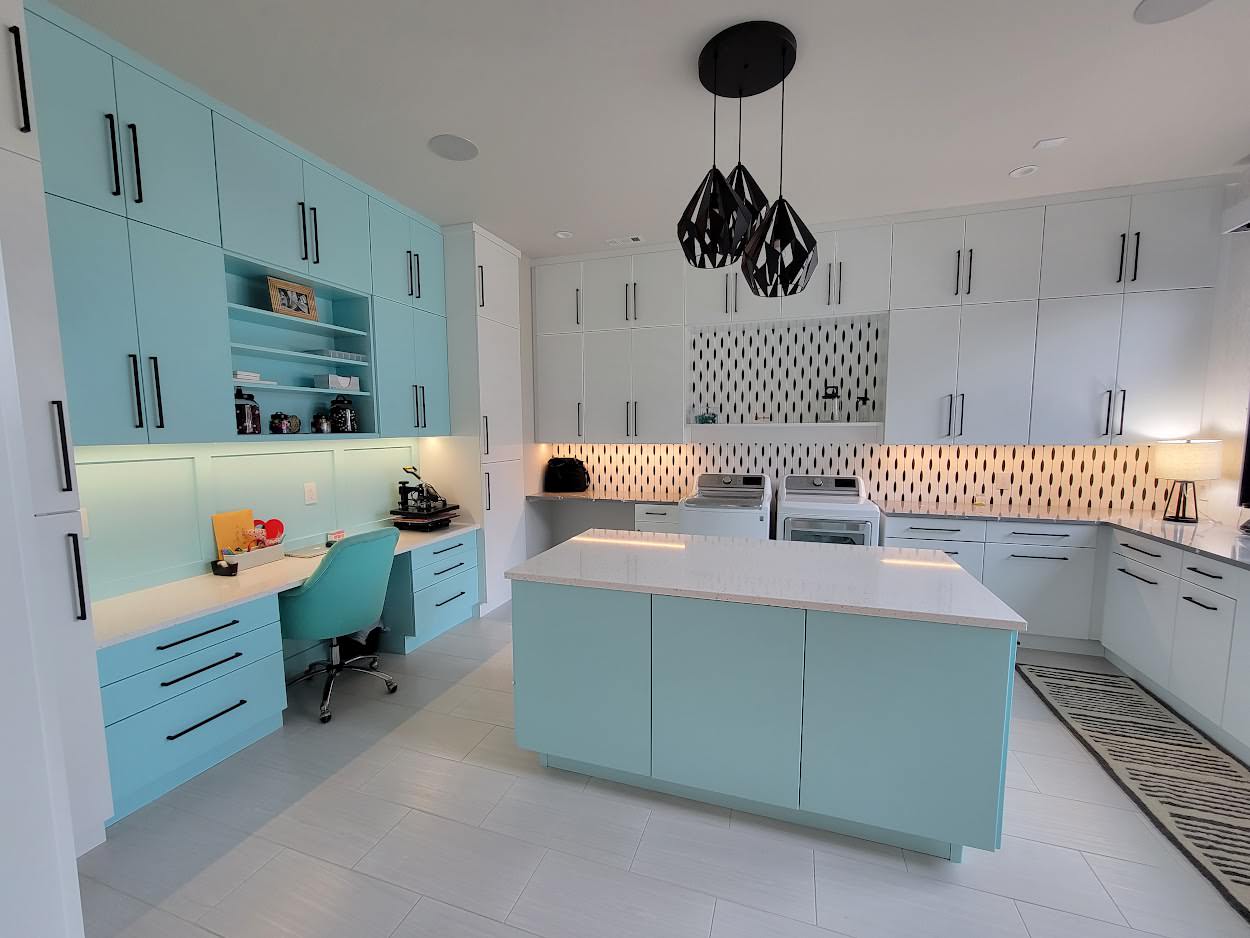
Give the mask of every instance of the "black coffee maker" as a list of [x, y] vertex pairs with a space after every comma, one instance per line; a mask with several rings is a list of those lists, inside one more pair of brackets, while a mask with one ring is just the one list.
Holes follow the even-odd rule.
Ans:
[[405, 479], [398, 483], [399, 498], [398, 507], [389, 513], [397, 517], [393, 524], [404, 530], [431, 531], [447, 527], [458, 514], [459, 505], [448, 503], [433, 486], [421, 479], [416, 467], [404, 467], [404, 472], [416, 479], [416, 483], [410, 483]]

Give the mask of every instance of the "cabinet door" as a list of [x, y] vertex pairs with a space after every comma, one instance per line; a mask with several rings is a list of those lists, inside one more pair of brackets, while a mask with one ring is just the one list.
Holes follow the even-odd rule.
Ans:
[[630, 330], [620, 329], [606, 332], [588, 333], [584, 336], [585, 405], [584, 412], [584, 440], [592, 443], [631, 442], [633, 429], [630, 360]]
[[1217, 725], [1222, 721], [1236, 606], [1232, 599], [1193, 584], [1180, 583], [1168, 688], [1184, 702]]
[[525, 497], [523, 469], [520, 460], [515, 459], [483, 465], [483, 524], [485, 532], [485, 594], [482, 604], [482, 613], [488, 612], [511, 599], [510, 584], [503, 574], [526, 558], [524, 520]]
[[704, 269], [690, 268], [685, 274], [685, 302], [686, 320], [689, 325], [729, 323], [731, 314], [731, 282], [737, 267], [732, 266], [725, 268]]
[[972, 215], [965, 219], [964, 246], [964, 304], [1037, 299], [1039, 290], [1043, 228], [1045, 209], [1040, 207]]
[[[840, 310], [835, 304], [837, 296], [837, 278], [836, 233], [828, 232], [817, 236], [818, 266], [806, 289], [798, 294], [784, 298], [784, 314], [786, 319], [805, 319], [835, 315]], [[888, 282], [887, 278], [887, 300], [884, 308], [888, 308]]]
[[535, 404], [536, 442], [553, 443], [581, 441], [583, 429], [583, 402], [582, 335], [576, 332], [556, 335], [539, 335], [535, 337]]
[[416, 338], [416, 376], [418, 384], [419, 426], [418, 436], [444, 436], [450, 434], [450, 411], [448, 365], [447, 321], [444, 316], [418, 309], [414, 311]]
[[369, 199], [369, 230], [372, 276], [372, 293], [400, 303], [412, 305], [415, 289], [411, 251], [411, 219], [406, 215], [377, 200]]
[[985, 545], [981, 543], [944, 540], [895, 537], [885, 537], [883, 543], [887, 547], [938, 550], [943, 552], [979, 580], [983, 579], [985, 559]]
[[633, 259], [633, 294], [631, 298], [631, 320], [634, 325], [645, 326], [676, 325], [684, 322], [683, 307], [685, 270], [688, 266], [681, 251], [668, 251], [636, 255]]
[[131, 273], [127, 223], [124, 218], [49, 195], [47, 206], [60, 335], [75, 443], [81, 445], [149, 442], [139, 368], [141, 363]]
[[[0, 149], [4, 149], [38, 160], [39, 155], [29, 42], [29, 32], [23, 17], [23, 6], [20, 0], [4, 0], [0, 5], [0, 27], [7, 36], [7, 52], [0, 73], [3, 77], [0, 81]], [[14, 27], [19, 31], [15, 35], [9, 31]]]
[[[413, 304], [418, 308], [442, 317], [446, 316], [443, 238], [440, 230], [433, 229], [414, 219], [411, 223], [411, 247], [413, 254]], [[519, 275], [518, 267], [514, 262], [509, 269]], [[513, 292], [517, 292], [519, 280], [513, 284]]]
[[211, 112], [208, 108], [120, 61], [113, 62], [120, 124], [122, 162], [126, 191], [127, 217], [214, 244], [220, 244], [218, 197]]
[[1222, 194], [1219, 188], [1202, 188], [1136, 195], [1132, 198], [1129, 251], [1125, 269], [1126, 290], [1136, 292], [1214, 286], [1220, 252], [1219, 241]]
[[1118, 362], [1118, 395], [1113, 416], [1119, 441], [1149, 441], [1193, 437], [1201, 428], [1213, 290], [1202, 289], [1133, 294], [1125, 296]]
[[1106, 647], [1160, 686], [1167, 686], [1173, 644], [1178, 587], [1177, 578], [1117, 554], [1111, 554], [1108, 568], [1102, 640]]
[[631, 330], [631, 345], [630, 358], [633, 412], [631, 441], [650, 443], [679, 443], [684, 441], [686, 415], [684, 403], [685, 373], [685, 329], [680, 326], [663, 327]]
[[521, 450], [521, 411], [519, 390], [521, 382], [519, 330], [483, 317], [478, 317], [478, 344], [482, 430], [481, 449], [483, 462], [519, 459]]
[[1037, 300], [964, 306], [960, 315], [955, 443], [1024, 442], [1028, 441], [1037, 317]]
[[1244, 744], [1250, 743], [1250, 612], [1243, 598], [1239, 615], [1235, 617], [1227, 674], [1227, 686], [1220, 725], [1235, 738]]
[[899, 224], [893, 225], [893, 261], [891, 305], [893, 309], [960, 305], [965, 273], [962, 260], [964, 232], [964, 218], [957, 217]]
[[14, 343], [32, 493], [37, 514], [74, 510], [78, 507], [77, 483], [68, 426], [68, 408], [44, 197], [39, 163], [15, 154], [0, 151], [0, 252], [3, 262], [5, 291]]
[[891, 311], [886, 392], [885, 441], [893, 443], [926, 443], [950, 441], [954, 430], [954, 397], [957, 381], [959, 346], [959, 310], [954, 307]]
[[838, 313], [857, 313], [882, 311], [890, 308], [892, 237], [891, 225], [880, 225], [838, 231], [836, 237], [835, 267], [832, 278], [832, 307]]
[[513, 328], [519, 328], [519, 259], [509, 251], [493, 241], [479, 235], [475, 239], [475, 250], [478, 267], [478, 315]]
[[1041, 296], [1045, 298], [1085, 296], [1124, 292], [1124, 269], [1129, 221], [1130, 198], [1125, 197], [1052, 205], [1045, 208], [1044, 241], [1042, 260]]
[[1093, 444], [1109, 442], [1112, 428], [1112, 407], [1116, 377], [1123, 299], [1118, 293], [1098, 296], [1042, 300], [1039, 306], [1030, 431], [1030, 442], [1045, 444]]
[[532, 267], [534, 332], [539, 335], [577, 332], [581, 330], [581, 261]]
[[307, 271], [311, 234], [307, 229], [308, 217], [304, 210], [303, 161], [298, 157], [218, 114], [213, 113], [223, 248], [295, 271]]
[[[136, 222], [128, 223], [135, 298], [151, 442], [174, 443], [228, 441], [236, 437], [230, 378], [231, 362], [222, 255], [220, 248]], [[171, 297], [179, 297], [177, 304], [171, 304]]]
[[120, 164], [121, 137], [124, 127], [118, 122], [112, 56], [36, 15], [28, 15], [29, 63], [40, 110], [38, 129], [46, 192], [122, 215], [126, 210]]
[[985, 546], [983, 581], [988, 588], [1027, 621], [1027, 634], [1076, 639], [1090, 639], [1091, 611], [1096, 554], [1096, 549], [991, 543]]
[[631, 322], [633, 305], [631, 296], [632, 284], [632, 260], [629, 256], [585, 261], [582, 265], [582, 323], [585, 331], [616, 329], [623, 328]]
[[[782, 315], [782, 298], [756, 296], [751, 290], [746, 278], [736, 266], [731, 275], [731, 298], [732, 316], [735, 321], [762, 321], [779, 319]], [[808, 289], [813, 288], [814, 284], [809, 284]]]
[[419, 398], [414, 310], [406, 304], [375, 296], [373, 304], [374, 386], [379, 434], [384, 437], [398, 437], [415, 436], [419, 423]]
[[372, 279], [371, 274], [369, 228], [369, 201], [367, 195], [343, 181], [305, 162], [303, 166], [304, 198], [308, 207], [307, 222], [309, 226], [309, 255], [308, 270], [311, 275], [364, 292], [370, 291]]

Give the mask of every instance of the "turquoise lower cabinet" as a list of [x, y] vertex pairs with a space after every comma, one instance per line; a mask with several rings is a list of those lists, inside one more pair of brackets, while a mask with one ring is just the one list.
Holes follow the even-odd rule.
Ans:
[[344, 181], [304, 162], [304, 198], [307, 205], [310, 245], [307, 271], [312, 276], [365, 293], [370, 293], [372, 281], [370, 252], [369, 215], [369, 197]]
[[460, 537], [441, 542], [396, 558], [389, 581], [382, 619], [387, 631], [382, 634], [382, 649], [393, 653], [407, 654], [474, 615], [479, 599], [476, 531]]
[[411, 248], [413, 255], [413, 305], [420, 309], [445, 317], [446, 311], [443, 240], [442, 232], [413, 220], [411, 224]]
[[809, 611], [807, 625], [800, 809], [948, 842], [991, 850], [1000, 847], [1003, 791], [1016, 636], [1012, 631]]
[[447, 322], [444, 316], [418, 309], [414, 311], [416, 346], [416, 376], [418, 385], [419, 421], [417, 436], [444, 436], [450, 434], [450, 417]]
[[414, 354], [416, 339], [414, 311], [412, 307], [378, 296], [373, 300], [373, 324], [375, 393], [379, 434], [384, 437], [408, 437], [417, 435], [419, 423], [419, 396], [416, 358]]
[[513, 611], [516, 742], [523, 748], [640, 776], [651, 776], [651, 681], [652, 653], [651, 596], [647, 594], [513, 581]]
[[652, 601], [652, 776], [667, 781], [788, 808], [798, 808], [801, 731], [803, 720], [804, 611], [655, 595]]

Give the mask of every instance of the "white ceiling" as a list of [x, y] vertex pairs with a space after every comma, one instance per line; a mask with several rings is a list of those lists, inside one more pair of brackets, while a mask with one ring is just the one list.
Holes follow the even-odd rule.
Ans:
[[[673, 241], [676, 219], [710, 163], [711, 101], [694, 74], [698, 51], [709, 36], [737, 20], [771, 17], [789, 26], [798, 37], [798, 63], [787, 85], [787, 196], [809, 223], [1224, 172], [1250, 154], [1250, 2], [1219, 0], [1170, 25], [1141, 26], [1130, 17], [1137, 0], [446, 0], [57, 0], [61, 5], [167, 69], [440, 223], [475, 220], [535, 257], [604, 249], [607, 237], [637, 233], [652, 241]], [[771, 197], [777, 184], [777, 91], [746, 100], [744, 158]], [[427, 138], [442, 131], [464, 135], [479, 144], [481, 157], [470, 163], [447, 163], [426, 150]], [[736, 105], [721, 103], [720, 163], [727, 172], [734, 162]], [[1056, 151], [1033, 152], [1036, 139], [1063, 135], [1072, 140]], [[1030, 179], [1009, 180], [1007, 171], [1026, 162], [1042, 166]], [[556, 228], [576, 232], [572, 240], [554, 239]]]

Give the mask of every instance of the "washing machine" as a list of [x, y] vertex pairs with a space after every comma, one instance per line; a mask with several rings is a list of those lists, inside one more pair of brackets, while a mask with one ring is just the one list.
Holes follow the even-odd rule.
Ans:
[[778, 499], [777, 539], [847, 545], [874, 546], [880, 545], [881, 511], [866, 495], [863, 480], [855, 476], [822, 476], [792, 475], [784, 477]]
[[772, 502], [772, 479], [765, 475], [733, 474], [701, 474], [698, 479], [695, 491], [679, 503], [679, 529], [681, 533], [769, 539]]

